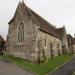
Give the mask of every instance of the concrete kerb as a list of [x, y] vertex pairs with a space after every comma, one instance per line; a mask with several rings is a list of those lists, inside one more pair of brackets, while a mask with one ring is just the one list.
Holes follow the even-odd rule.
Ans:
[[29, 70], [23, 66], [17, 65], [16, 63], [12, 62], [13, 64], [23, 69], [24, 70], [25, 70], [33, 74], [34, 75], [39, 75], [34, 72], [30, 70]]
[[15, 65], [22, 69], [27, 71], [33, 74], [34, 75], [39, 75], [34, 72], [30, 70], [29, 70], [26, 68], [22, 66], [18, 65], [10, 60], [6, 58], [0, 58], [0, 60], [7, 60], [11, 62]]
[[34, 75], [39, 75], [34, 72], [30, 70], [29, 70], [26, 68], [22, 66], [20, 66], [14, 63], [14, 64], [18, 66], [24, 70], [25, 70], [33, 74]]
[[61, 68], [66, 64], [72, 60], [74, 57], [75, 59], [75, 54], [73, 57], [61, 65], [57, 67], [47, 74], [45, 75], [50, 75], [57, 71], [57, 70]]
[[[74, 56], [63, 64], [57, 67], [50, 72], [45, 75], [48, 75], [53, 74], [55, 72], [59, 69], [61, 68], [70, 61], [74, 58], [75, 58], [75, 54]], [[26, 68], [22, 66], [18, 65], [13, 62], [12, 61], [13, 64], [23, 69], [24, 70], [25, 70], [35, 75], [39, 75], [38, 74], [30, 70], [29, 70]], [[4, 58], [0, 58], [1, 61], [2, 59], [5, 60]], [[9, 60], [8, 58], [7, 60]], [[10, 59], [10, 61], [11, 61], [11, 60]]]

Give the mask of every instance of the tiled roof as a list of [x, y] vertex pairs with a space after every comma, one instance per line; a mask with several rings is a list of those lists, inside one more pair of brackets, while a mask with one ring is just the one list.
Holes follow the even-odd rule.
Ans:
[[69, 43], [73, 45], [75, 45], [75, 38], [73, 37], [69, 34], [67, 34], [67, 38], [68, 42]]
[[67, 38], [73, 39], [73, 37], [69, 34], [67, 34]]
[[69, 44], [71, 44], [72, 46], [73, 42], [73, 37], [69, 34], [67, 34], [68, 45]]
[[[15, 13], [14, 17], [10, 20], [9, 24], [13, 22], [15, 20], [17, 11], [19, 10], [19, 7], [25, 8], [29, 9], [28, 10], [31, 14], [36, 20], [37, 21], [39, 26], [40, 26], [40, 30], [41, 30], [56, 37], [61, 39], [62, 37], [63, 32], [63, 28], [58, 28], [58, 29], [53, 26], [53, 25], [49, 23], [44, 19], [32, 10], [29, 8], [23, 3], [19, 3], [19, 4]], [[25, 10], [24, 8], [23, 10]]]
[[57, 27], [56, 29], [52, 24], [49, 23], [44, 19], [40, 16], [30, 9], [31, 12], [36, 19], [39, 24], [40, 28], [40, 30], [44, 31], [45, 32], [50, 34], [59, 38], [61, 38], [57, 32], [56, 31]]
[[57, 28], [56, 31], [61, 38], [63, 37], [64, 32], [64, 28], [63, 27], [61, 28]]

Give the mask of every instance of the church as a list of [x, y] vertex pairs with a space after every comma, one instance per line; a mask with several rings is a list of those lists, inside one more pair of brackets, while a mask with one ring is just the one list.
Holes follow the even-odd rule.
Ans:
[[66, 30], [64, 25], [62, 28], [57, 28], [51, 24], [47, 22], [47, 21], [32, 10], [27, 6], [26, 5], [24, 2], [24, 1], [20, 2], [19, 3], [15, 13], [13, 17], [8, 24], [9, 24], [9, 28], [7, 37], [7, 41], [6, 46], [7, 44], [7, 50], [8, 54], [18, 57], [20, 57], [29, 61], [34, 62], [43, 61], [47, 59], [52, 58], [56, 56], [57, 56], [71, 52], [70, 51], [68, 45], [67, 35]]

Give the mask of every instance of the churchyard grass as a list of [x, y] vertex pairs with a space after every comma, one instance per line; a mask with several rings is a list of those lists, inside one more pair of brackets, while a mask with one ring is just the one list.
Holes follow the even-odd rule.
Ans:
[[75, 75], [75, 71], [74, 73], [71, 75]]
[[51, 59], [49, 59], [45, 62], [41, 63], [40, 65], [37, 63], [30, 63], [30, 62], [20, 58], [12, 56], [1, 56], [0, 58], [5, 58], [3, 59], [7, 58], [6, 59], [11, 61], [12, 62], [16, 64], [20, 67], [24, 69], [32, 72], [38, 75], [45, 75], [51, 72], [56, 68], [63, 64], [69, 60], [74, 56], [72, 55], [60, 55], [62, 56], [58, 56]]

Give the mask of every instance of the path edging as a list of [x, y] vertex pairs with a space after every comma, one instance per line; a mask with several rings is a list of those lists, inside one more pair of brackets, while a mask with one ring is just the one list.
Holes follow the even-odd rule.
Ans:
[[49, 75], [55, 72], [59, 69], [63, 67], [63, 66], [69, 62], [74, 58], [75, 58], [75, 56], [74, 56], [67, 61], [54, 69], [50, 72], [45, 75]]
[[7, 59], [9, 61], [10, 61], [15, 65], [22, 69], [27, 71], [35, 75], [39, 75], [34, 72], [30, 70], [29, 70], [26, 68], [17, 64], [14, 62], [13, 61], [6, 58], [0, 58], [0, 60], [6, 60]]

